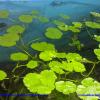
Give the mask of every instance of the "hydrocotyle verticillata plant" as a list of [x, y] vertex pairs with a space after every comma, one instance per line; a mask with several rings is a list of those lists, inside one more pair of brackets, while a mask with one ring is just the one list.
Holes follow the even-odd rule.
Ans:
[[[98, 48], [94, 48], [94, 54], [96, 59], [92, 61], [88, 59], [90, 58], [86, 58], [82, 56], [77, 52], [59, 51], [53, 43], [50, 43], [45, 41], [33, 42], [29, 44], [29, 48], [31, 48], [35, 54], [32, 54], [24, 47], [28, 45], [23, 45], [22, 38], [23, 34], [26, 29], [25, 23], [26, 24], [32, 23], [34, 20], [38, 20], [43, 23], [48, 23], [50, 19], [47, 18], [43, 16], [40, 16], [38, 11], [35, 10], [30, 13], [26, 15], [20, 15], [18, 18], [19, 22], [21, 22], [24, 24], [18, 24], [8, 27], [5, 34], [0, 36], [0, 46], [5, 47], [11, 47], [16, 46], [17, 48], [21, 50], [17, 52], [13, 52], [9, 57], [11, 61], [16, 63], [16, 65], [11, 72], [12, 79], [6, 72], [7, 71], [0, 70], [0, 80], [2, 84], [5, 80], [11, 81], [10, 80], [10, 79], [14, 80], [15, 83], [22, 79], [21, 81], [29, 93], [38, 94], [42, 94], [49, 95], [49, 96], [54, 92], [58, 92], [65, 95], [77, 94], [78, 97], [83, 100], [98, 100], [99, 97], [94, 94], [100, 94], [100, 83], [94, 79], [93, 79], [91, 75], [98, 64], [100, 64], [100, 35], [96, 34], [92, 36], [94, 41], [97, 41], [99, 45], [98, 44]], [[52, 27], [47, 27], [44, 34], [48, 39], [56, 40], [59, 41], [63, 36], [64, 32], [71, 32], [72, 34], [70, 46], [72, 47], [75, 46], [78, 50], [82, 51], [80, 50], [85, 47], [83, 45], [81, 42], [78, 37], [80, 33], [84, 28], [96, 30], [100, 29], [100, 23], [91, 21], [79, 22], [73, 22], [69, 25], [62, 21], [58, 20], [54, 20], [50, 22], [56, 26]], [[0, 18], [5, 18], [9, 19], [9, 15], [8, 11], [0, 11]], [[25, 69], [21, 74], [25, 71], [24, 75], [22, 75], [16, 74], [17, 70], [18, 70], [23, 67], [23, 69]], [[78, 75], [82, 77], [80, 79], [69, 77], [70, 76], [74, 74]], [[97, 17], [99, 17], [99, 13], [97, 13], [91, 12], [92, 16]], [[59, 16], [64, 20], [69, 18], [67, 17], [69, 16], [62, 15]], [[88, 97], [90, 96], [83, 96], [88, 94], [92, 94], [96, 96]], [[87, 73], [88, 68], [87, 64], [91, 67]], [[21, 42], [20, 45], [21, 46], [17, 45], [17, 42]], [[12, 91], [10, 90], [11, 94], [13, 90]]]

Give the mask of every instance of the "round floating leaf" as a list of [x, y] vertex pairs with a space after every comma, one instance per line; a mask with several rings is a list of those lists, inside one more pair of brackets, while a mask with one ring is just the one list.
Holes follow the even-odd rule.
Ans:
[[32, 49], [39, 51], [51, 50], [55, 50], [55, 46], [52, 44], [45, 42], [35, 42], [37, 43], [32, 43], [31, 48], [32, 46]]
[[47, 28], [45, 35], [47, 37], [51, 39], [60, 39], [61, 38], [63, 34], [60, 30], [56, 28], [50, 27], [51, 28]]
[[56, 56], [58, 58], [66, 58], [66, 55], [68, 54], [64, 53], [57, 53]]
[[85, 24], [87, 26], [94, 29], [100, 29], [100, 23], [93, 22], [89, 21], [86, 21]]
[[77, 61], [81, 61], [82, 60], [82, 56], [78, 55], [80, 54], [74, 53], [69, 53], [66, 55], [66, 59], [69, 61], [73, 61], [73, 60]]
[[63, 22], [58, 20], [54, 20], [53, 23], [58, 26], [62, 26], [67, 25]]
[[9, 14], [9, 11], [5, 10], [0, 10], [0, 18], [8, 18]]
[[54, 84], [57, 77], [56, 76], [52, 71], [48, 70], [45, 70], [43, 71], [39, 74], [34, 73], [30, 73], [25, 76], [23, 80], [24, 84], [30, 92], [34, 93], [43, 94], [50, 94], [55, 87]]
[[40, 79], [40, 75], [35, 73], [29, 73], [24, 77], [23, 82], [24, 84], [30, 92], [35, 93], [36, 93], [38, 89], [41, 84]]
[[4, 71], [0, 70], [0, 81], [4, 80], [7, 76], [7, 75]]
[[49, 19], [43, 16], [39, 16], [38, 19], [40, 21], [44, 23], [45, 23], [49, 22]]
[[33, 69], [37, 67], [38, 66], [38, 62], [36, 61], [31, 60], [31, 61], [28, 62], [26, 66], [27, 66], [27, 68]]
[[[51, 70], [45, 70], [41, 72], [40, 75], [41, 75], [40, 80], [41, 80], [42, 84], [46, 85], [46, 86], [50, 86], [51, 85], [51, 86], [54, 85], [56, 79], [58, 78], [56, 76], [55, 73], [52, 71]], [[53, 86], [53, 89], [54, 89], [54, 86]], [[51, 85], [51, 84], [53, 84]]]
[[75, 72], [82, 72], [86, 71], [86, 70], [85, 66], [81, 63], [76, 61], [72, 61], [71, 63], [73, 66]]
[[90, 76], [90, 78], [87, 78], [83, 80], [82, 81], [81, 83], [83, 83], [81, 84], [87, 87], [88, 85], [89, 87], [91, 83], [92, 86], [94, 83], [94, 78], [93, 80]]
[[14, 61], [24, 61], [28, 60], [28, 55], [25, 54], [21, 52], [16, 52], [18, 53], [13, 53], [10, 55], [10, 59]]
[[62, 25], [64, 26], [60, 25], [58, 26], [57, 26], [60, 30], [64, 31], [68, 31], [69, 29], [68, 25]]
[[66, 82], [62, 81], [59, 81], [55, 83], [56, 89], [58, 91], [64, 93], [62, 94], [67, 94], [74, 93], [76, 90], [76, 86], [73, 82], [67, 81]]
[[29, 15], [21, 15], [20, 17], [19, 15], [19, 20], [22, 22], [27, 23], [31, 23], [33, 20], [33, 16]]
[[53, 59], [55, 56], [56, 58], [56, 52], [54, 51], [43, 51], [45, 52], [41, 52], [39, 55], [39, 58], [45, 61], [49, 61]]
[[60, 17], [64, 19], [70, 19], [70, 17], [69, 16], [64, 14], [60, 14]]
[[25, 29], [23, 26], [17, 25], [14, 25], [10, 26], [7, 30], [7, 32], [12, 33], [23, 33]]
[[94, 39], [98, 42], [100, 42], [100, 36], [98, 35], [94, 35]]
[[62, 61], [62, 69], [67, 70], [65, 71], [73, 72], [74, 71], [74, 67], [73, 64], [69, 63], [66, 61]]
[[94, 49], [94, 52], [98, 59], [99, 61], [100, 59], [100, 49]]
[[40, 14], [39, 13], [39, 11], [37, 10], [32, 10], [31, 14], [34, 15]]
[[80, 32], [80, 29], [79, 29], [74, 26], [69, 26], [69, 30], [73, 32], [78, 33]]
[[[83, 79], [81, 83], [83, 84], [78, 86], [76, 91], [79, 96], [82, 100], [98, 100], [99, 97], [97, 95], [96, 97], [95, 94], [100, 94], [100, 83], [96, 81], [93, 80], [95, 79], [93, 79], [89, 77], [90, 78], [87, 78]], [[89, 95], [87, 94], [91, 94], [95, 96], [91, 96], [92, 97], [88, 96], [81, 96], [84, 95]]]
[[73, 22], [71, 23], [75, 26], [73, 27], [80, 28], [82, 27], [82, 23], [80, 22]]
[[65, 73], [62, 69], [62, 65], [63, 67], [62, 63], [61, 63], [57, 61], [52, 61], [49, 63], [49, 68], [50, 66], [51, 70], [59, 74], [64, 74]]
[[100, 13], [94, 12], [90, 12], [91, 15], [95, 17], [100, 17]]

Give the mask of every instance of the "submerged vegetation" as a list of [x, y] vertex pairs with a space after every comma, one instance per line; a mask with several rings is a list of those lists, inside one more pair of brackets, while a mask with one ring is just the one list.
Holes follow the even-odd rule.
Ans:
[[[79, 100], [77, 99], [86, 100], [98, 100], [99, 97], [94, 94], [100, 94], [100, 83], [93, 77], [92, 76], [96, 67], [100, 64], [100, 36], [98, 33], [100, 29], [100, 14], [95, 12], [90, 13], [93, 20], [87, 20], [79, 22], [73, 22], [69, 25], [67, 24], [62, 20], [56, 20], [58, 19], [51, 20], [44, 16], [41, 16], [38, 11], [34, 10], [28, 14], [20, 15], [17, 20], [17, 24], [15, 23], [7, 28], [4, 34], [0, 36], [0, 46], [4, 47], [9, 48], [14, 46], [20, 50], [18, 52], [14, 52], [8, 56], [11, 62], [14, 62], [13, 66], [14, 66], [12, 70], [10, 70], [10, 74], [6, 72], [7, 71], [1, 69], [0, 72], [0, 81], [2, 89], [1, 93], [10, 93], [14, 94], [29, 93], [45, 95], [46, 100], [65, 100], [70, 99], [69, 96], [72, 96], [74, 99]], [[73, 46], [74, 48], [81, 52], [82, 48], [85, 48], [84, 44], [79, 40], [79, 34], [83, 31], [81, 30], [86, 30], [87, 33], [93, 41], [96, 41], [98, 45], [98, 48], [93, 48], [94, 50], [92, 53], [94, 52], [95, 59], [92, 60], [88, 58], [83, 57], [79, 52], [67, 51], [62, 51], [57, 50], [56, 45], [53, 44], [46, 41], [41, 41], [35, 42], [35, 41], [28, 45], [26, 45], [22, 39], [24, 34], [23, 34], [27, 29], [27, 24], [35, 22], [32, 20], [37, 20], [42, 23], [46, 24], [48, 23], [52, 23], [53, 25], [45, 29], [44, 36], [48, 39], [55, 40], [59, 41], [63, 36], [63, 35], [67, 36], [67, 32], [69, 32], [72, 34], [69, 39], [70, 41], [69, 45], [72, 49]], [[10, 14], [9, 11], [3, 10], [4, 11], [0, 11], [0, 18], [3, 19], [9, 19]], [[35, 97], [25, 97], [25, 99], [23, 100], [37, 100], [41, 99], [38, 95], [35, 99]], [[66, 15], [60, 14], [61, 19], [67, 20], [70, 18]], [[15, 97], [10, 97], [0, 97], [3, 100], [8, 100], [7, 98], [10, 100], [14, 100]], [[28, 49], [32, 49], [35, 54], [28, 51]], [[91, 94], [95, 96], [84, 96], [82, 95], [87, 95]], [[93, 31], [91, 32], [97, 32], [92, 34], [91, 33], [90, 29], [91, 30]], [[10, 18], [11, 22], [13, 19]], [[16, 89], [14, 88], [17, 87]]]

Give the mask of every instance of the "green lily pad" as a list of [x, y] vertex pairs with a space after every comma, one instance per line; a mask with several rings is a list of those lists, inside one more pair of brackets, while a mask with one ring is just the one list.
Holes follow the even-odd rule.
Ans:
[[86, 21], [85, 24], [86, 26], [94, 29], [100, 29], [100, 23], [93, 22], [89, 21]]
[[56, 57], [56, 52], [54, 51], [44, 51], [39, 54], [39, 58], [43, 60], [44, 61], [49, 61]]
[[67, 94], [74, 93], [76, 90], [77, 89], [75, 84], [73, 82], [67, 81], [63, 82], [65, 81], [59, 81], [55, 83], [56, 89], [58, 91], [64, 93], [62, 94]]
[[63, 64], [57, 61], [52, 61], [49, 63], [49, 68], [50, 66], [51, 70], [59, 74], [64, 74], [65, 73], [62, 68], [63, 65], [61, 65]]
[[25, 54], [21, 52], [16, 52], [18, 53], [13, 53], [10, 55], [10, 59], [14, 61], [24, 61], [28, 60], [28, 55]]
[[49, 19], [48, 18], [43, 16], [39, 16], [38, 19], [39, 21], [45, 23], [49, 22]]
[[55, 87], [54, 84], [57, 77], [56, 76], [51, 70], [46, 70], [42, 71], [40, 74], [34, 73], [29, 73], [24, 77], [23, 82], [24, 84], [30, 92], [34, 93], [43, 94], [49, 94], [53, 91], [51, 90], [54, 90]]
[[49, 29], [48, 27], [45, 33], [45, 35], [47, 38], [54, 39], [60, 39], [61, 38], [63, 34], [60, 30], [56, 28], [50, 27]]
[[7, 76], [7, 75], [4, 71], [0, 70], [0, 81], [4, 80]]
[[[100, 83], [96, 81], [93, 80], [95, 79], [93, 79], [89, 77], [90, 78], [87, 78], [83, 79], [81, 83], [82, 83], [82, 85], [78, 85], [77, 88], [76, 93], [77, 91], [77, 93], [82, 100], [98, 100], [99, 98], [97, 95], [96, 97], [95, 94], [100, 94]], [[94, 96], [81, 96], [83, 95], [87, 95], [90, 94], [94, 95]]]
[[37, 67], [38, 66], [38, 62], [36, 61], [31, 60], [26, 64], [27, 68], [33, 69]]
[[73, 27], [80, 28], [82, 27], [82, 23], [80, 22], [73, 22], [71, 23], [75, 26]]
[[98, 42], [100, 42], [100, 35], [94, 35], [94, 39]]
[[0, 10], [0, 18], [8, 18], [9, 14], [9, 11], [5, 10]]
[[94, 52], [98, 59], [99, 61], [100, 59], [100, 49], [94, 49]]
[[25, 30], [26, 29], [22, 26], [18, 25], [13, 25], [11, 26], [7, 29], [8, 34], [9, 33], [19, 33], [19, 34], [24, 32]]
[[100, 17], [100, 13], [94, 12], [90, 12], [91, 15], [95, 17]]
[[32, 10], [31, 14], [34, 15], [38, 15], [39, 13], [39, 11], [37, 10]]
[[27, 23], [31, 23], [33, 20], [33, 16], [31, 15], [21, 15], [20, 17], [19, 15], [19, 20], [22, 22]]
[[64, 14], [60, 14], [60, 17], [64, 19], [70, 19], [70, 17], [69, 16]]
[[63, 25], [65, 26], [60, 25], [58, 26], [57, 26], [60, 30], [64, 31], [68, 31], [69, 29], [68, 25]]
[[37, 43], [32, 43], [31, 48], [32, 46], [32, 49], [39, 51], [51, 50], [55, 50], [55, 46], [53, 44], [45, 42], [35, 42]]
[[54, 20], [53, 23], [58, 26], [64, 26], [65, 24], [65, 23], [59, 20]]
[[74, 60], [77, 61], [81, 61], [82, 60], [82, 56], [78, 55], [80, 54], [74, 53], [68, 53], [67, 55], [66, 53], [66, 58], [69, 62]]

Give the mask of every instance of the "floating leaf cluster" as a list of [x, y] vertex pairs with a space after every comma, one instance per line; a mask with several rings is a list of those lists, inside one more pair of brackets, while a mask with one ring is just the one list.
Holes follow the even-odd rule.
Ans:
[[55, 73], [50, 70], [46, 70], [42, 71], [40, 74], [34, 73], [29, 73], [25, 76], [23, 80], [24, 84], [30, 92], [34, 93], [43, 94], [50, 94], [53, 89], [54, 91], [55, 85], [54, 84], [57, 77], [55, 76], [57, 75], [53, 74]]

